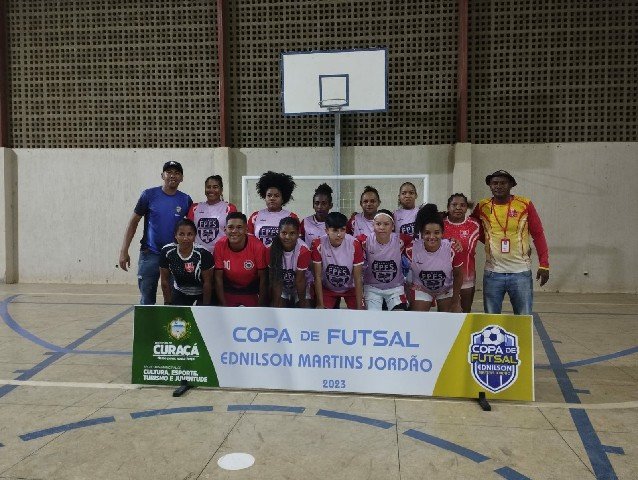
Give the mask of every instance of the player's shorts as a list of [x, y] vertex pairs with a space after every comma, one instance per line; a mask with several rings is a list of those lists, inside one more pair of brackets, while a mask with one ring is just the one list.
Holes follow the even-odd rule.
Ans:
[[417, 289], [415, 292], [415, 301], [421, 301], [432, 302], [435, 300], [440, 300], [453, 297], [453, 291], [451, 288], [449, 291], [440, 293], [434, 293], [422, 291]]
[[368, 310], [382, 310], [383, 301], [385, 300], [388, 310], [391, 310], [401, 304], [407, 304], [407, 298], [403, 284], [394, 288], [384, 290], [370, 285], [364, 285], [364, 298], [366, 306]]
[[475, 279], [467, 279], [469, 280], [464, 280], [462, 285], [461, 290], [470, 289], [475, 287]]
[[327, 309], [333, 309], [339, 300], [342, 298], [345, 300], [348, 309], [357, 309], [356, 302], [356, 294], [355, 287], [345, 292], [337, 293], [339, 292], [334, 292], [323, 287], [323, 295], [324, 307]]
[[226, 306], [231, 307], [257, 307], [259, 304], [259, 298], [258, 294], [236, 294], [232, 293], [224, 292], [224, 295]]

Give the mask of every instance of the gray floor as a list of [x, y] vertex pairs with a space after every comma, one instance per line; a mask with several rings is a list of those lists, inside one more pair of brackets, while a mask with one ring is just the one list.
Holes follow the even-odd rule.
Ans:
[[[638, 296], [554, 294], [536, 296], [536, 402], [532, 404], [493, 402], [493, 412], [483, 412], [471, 401], [384, 396], [338, 395], [194, 389], [181, 398], [172, 398], [171, 389], [130, 386], [132, 314], [126, 310], [138, 300], [135, 288], [118, 286], [1, 285], [0, 296], [0, 478], [41, 479], [209, 479], [371, 479], [476, 478], [537, 479], [638, 478]], [[225, 471], [216, 464], [220, 456], [241, 451], [255, 456], [255, 464], [243, 471]], [[285, 407], [287, 411], [236, 411], [232, 406], [246, 404]]]

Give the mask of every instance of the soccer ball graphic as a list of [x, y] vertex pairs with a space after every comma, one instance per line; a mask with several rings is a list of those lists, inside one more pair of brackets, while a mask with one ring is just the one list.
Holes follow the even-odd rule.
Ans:
[[485, 328], [482, 332], [482, 344], [491, 345], [498, 345], [502, 344], [505, 340], [505, 334], [504, 330], [500, 327], [492, 325]]

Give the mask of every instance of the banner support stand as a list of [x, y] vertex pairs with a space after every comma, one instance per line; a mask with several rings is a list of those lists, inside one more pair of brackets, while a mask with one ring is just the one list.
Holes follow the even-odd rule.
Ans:
[[193, 385], [189, 385], [187, 381], [185, 380], [181, 380], [180, 385], [181, 386], [174, 390], [172, 396], [175, 397], [180, 397], [190, 389], [194, 388], [194, 386]]
[[484, 411], [491, 411], [491, 406], [487, 400], [486, 397], [485, 392], [480, 391], [479, 394], [478, 398], [476, 399], [479, 405], [482, 409]]

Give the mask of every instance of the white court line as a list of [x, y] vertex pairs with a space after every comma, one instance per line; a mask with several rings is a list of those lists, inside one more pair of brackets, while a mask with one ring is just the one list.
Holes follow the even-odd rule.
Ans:
[[[0, 384], [23, 386], [107, 389], [136, 390], [158, 388], [173, 388], [175, 386], [98, 383], [68, 382], [35, 381], [27, 380], [0, 380]], [[504, 401], [489, 400], [499, 407], [562, 408], [567, 409], [574, 408], [588, 410], [600, 410], [619, 409], [638, 408], [638, 401], [595, 404], [575, 404], [540, 402], [519, 403]], [[253, 389], [234, 389], [230, 388], [208, 389], [204, 387], [199, 391], [214, 391], [222, 393], [245, 392], [250, 391], [265, 395], [282, 395], [295, 396], [343, 398], [345, 396], [354, 396], [356, 395], [333, 394], [324, 394], [312, 392], [298, 392], [276, 391]], [[448, 399], [425, 397], [421, 398], [385, 396], [357, 395], [356, 398], [384, 399], [393, 399], [403, 401], [464, 404], [473, 399]]]
[[142, 388], [142, 385], [126, 384], [102, 383], [61, 382], [42, 381], [20, 380], [4, 380], [0, 379], [0, 384], [23, 386], [46, 387], [60, 387], [83, 388], [106, 389], [137, 390]]

